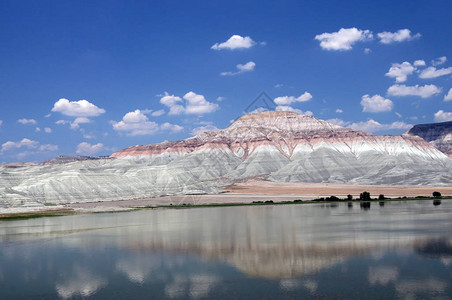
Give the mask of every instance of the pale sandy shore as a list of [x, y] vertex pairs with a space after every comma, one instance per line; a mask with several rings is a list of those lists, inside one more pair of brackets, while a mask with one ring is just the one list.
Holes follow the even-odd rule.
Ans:
[[335, 184], [325, 183], [286, 183], [252, 180], [223, 188], [224, 193], [211, 195], [185, 195], [156, 197], [143, 199], [136, 199], [113, 201], [63, 204], [56, 207], [40, 208], [20, 208], [4, 210], [0, 211], [0, 215], [28, 212], [53, 212], [63, 210], [77, 212], [100, 212], [129, 210], [135, 208], [184, 205], [232, 204], [251, 203], [254, 201], [267, 201], [271, 200], [275, 202], [292, 201], [298, 199], [305, 201], [334, 195], [340, 198], [344, 198], [350, 193], [354, 198], [358, 198], [360, 193], [364, 191], [369, 191], [372, 197], [377, 197], [382, 194], [389, 198], [425, 196], [431, 196], [433, 191], [438, 191], [444, 196], [452, 196], [452, 187], [412, 186], [368, 185]]

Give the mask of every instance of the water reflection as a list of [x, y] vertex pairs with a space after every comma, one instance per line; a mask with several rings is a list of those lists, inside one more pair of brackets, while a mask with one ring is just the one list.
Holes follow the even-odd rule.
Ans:
[[[429, 201], [387, 202], [384, 206], [376, 205], [370, 209], [346, 203], [280, 206], [236, 207], [171, 210], [165, 209], [109, 214], [86, 215], [7, 222], [0, 223], [0, 291], [7, 298], [31, 297], [45, 293], [50, 297], [70, 298], [95, 296], [99, 298], [122, 297], [184, 298], [226, 298], [234, 290], [236, 298], [285, 297], [289, 298], [316, 297], [339, 297], [366, 296], [370, 290], [385, 298], [425, 297], [451, 295], [452, 247], [452, 203], [444, 200], [440, 207], [431, 205]], [[28, 294], [17, 294], [20, 286], [25, 286]]]

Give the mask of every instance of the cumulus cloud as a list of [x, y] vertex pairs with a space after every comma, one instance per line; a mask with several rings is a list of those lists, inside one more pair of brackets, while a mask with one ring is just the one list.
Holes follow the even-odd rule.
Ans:
[[414, 34], [416, 35], [411, 35], [411, 31], [408, 29], [401, 29], [397, 31], [392, 33], [393, 32], [383, 32], [376, 34], [379, 38], [381, 43], [386, 44], [391, 44], [391, 43], [407, 41], [415, 39], [421, 37], [420, 33]]
[[216, 127], [216, 126], [211, 123], [201, 126], [194, 128], [191, 132], [192, 135], [196, 135], [200, 134], [204, 132], [211, 131], [217, 131], [220, 129]]
[[20, 119], [16, 122], [23, 124], [24, 125], [36, 125], [37, 123], [37, 121], [33, 119], [29, 119], [24, 118]]
[[3, 122], [4, 121], [0, 120], [0, 128], [2, 126]]
[[237, 64], [236, 67], [239, 70], [235, 72], [221, 72], [220, 75], [225, 76], [232, 76], [237, 75], [242, 73], [247, 72], [253, 71], [256, 65], [253, 61], [251, 61], [244, 64]]
[[296, 102], [305, 102], [310, 100], [311, 98], [312, 100], [312, 96], [309, 92], [305, 92], [297, 98], [293, 96], [284, 96], [278, 97], [273, 100], [274, 103], [278, 105], [289, 105]]
[[338, 113], [343, 113], [343, 110], [339, 108], [338, 109], [337, 108], [335, 112]]
[[52, 109], [52, 112], [58, 112], [64, 115], [74, 117], [91, 117], [98, 116], [106, 112], [104, 109], [100, 108], [86, 100], [72, 101], [62, 98], [57, 101]]
[[275, 108], [276, 111], [288, 111], [295, 112], [300, 114], [309, 116], [313, 116], [313, 112], [309, 111], [303, 111], [299, 109], [294, 108], [290, 106], [280, 105]]
[[151, 135], [157, 133], [159, 126], [156, 122], [150, 121], [149, 122], [148, 117], [140, 110], [138, 109], [134, 111], [125, 114], [122, 120], [118, 122], [113, 121], [112, 124], [114, 130], [122, 132], [126, 132], [129, 136], [146, 135]]
[[[444, 97], [444, 101], [452, 101], [452, 88], [450, 88], [448, 92]], [[0, 120], [0, 124], [1, 126], [1, 122]]]
[[348, 125], [349, 123], [350, 122], [346, 122], [341, 119], [337, 118], [332, 118], [334, 119], [330, 119], [326, 120], [326, 121], [335, 125], [342, 126], [343, 126], [343, 127]]
[[452, 74], [452, 67], [437, 69], [436, 68], [431, 66], [423, 70], [419, 75], [420, 78], [426, 79], [435, 78], [446, 75]]
[[177, 97], [179, 96], [169, 95], [166, 91], [164, 96], [160, 100], [161, 103], [169, 108], [170, 110], [168, 114], [170, 115], [191, 114], [195, 114], [199, 115], [213, 112], [219, 109], [219, 105], [218, 104], [207, 101], [203, 95], [194, 93], [195, 92], [190, 91], [183, 96], [183, 98]]
[[160, 125], [160, 129], [165, 130], [167, 130], [171, 132], [172, 133], [177, 133], [183, 131], [184, 127], [181, 126], [176, 124], [173, 124], [166, 122]]
[[91, 120], [85, 117], [78, 117], [72, 122], [70, 122], [70, 125], [71, 129], [77, 129], [79, 128], [79, 124], [83, 124], [90, 123], [91, 121]]
[[157, 117], [162, 115], [166, 112], [162, 109], [160, 110], [158, 110], [151, 113], [151, 116]]
[[215, 43], [211, 48], [211, 49], [216, 50], [221, 50], [226, 49], [230, 50], [241, 49], [245, 49], [250, 48], [256, 44], [252, 39], [248, 36], [243, 37], [239, 35], [232, 35], [226, 42], [220, 43]]
[[48, 127], [45, 127], [44, 130], [45, 133], [51, 133], [52, 131], [52, 129]]
[[354, 27], [352, 28], [341, 28], [338, 32], [328, 33], [324, 33], [314, 36], [316, 40], [320, 41], [320, 45], [322, 49], [327, 50], [351, 50], [353, 44], [359, 41], [367, 41], [373, 38], [372, 32], [368, 30], [361, 30]]
[[50, 144], [46, 144], [39, 146], [39, 150], [42, 151], [47, 151], [51, 152], [56, 151], [60, 148], [56, 145]]
[[91, 120], [85, 117], [77, 117], [74, 121], [64, 120], [59, 120], [55, 122], [55, 124], [60, 125], [64, 125], [69, 124], [71, 129], [73, 129], [74, 130], [79, 128], [80, 126], [80, 124], [84, 124], [92, 122], [91, 121]]
[[409, 129], [414, 125], [401, 122], [395, 122], [388, 124], [382, 124], [372, 119], [365, 122], [354, 122], [356, 123], [348, 122], [338, 118], [337, 118], [327, 120], [327, 122], [340, 126], [344, 127], [348, 127], [353, 129], [372, 133], [385, 130], [405, 130]]
[[49, 144], [41, 145], [38, 141], [27, 139], [29, 138], [23, 138], [22, 140], [17, 142], [9, 141], [5, 142], [2, 146], [0, 152], [4, 152], [18, 149], [23, 148], [30, 149], [34, 149], [38, 151], [44, 152], [45, 151], [54, 151], [58, 150], [58, 146], [56, 145]]
[[385, 130], [393, 130], [397, 129], [406, 130], [412, 128], [413, 124], [408, 124], [404, 122], [397, 121], [390, 124], [382, 124], [372, 119], [369, 120], [365, 122], [359, 122], [348, 124], [347, 123], [347, 127], [357, 130], [368, 132], [372, 133]]
[[372, 52], [370, 48], [365, 48], [364, 51], [365, 54], [370, 54]]
[[384, 75], [390, 77], [395, 78], [397, 82], [404, 82], [407, 80], [407, 76], [412, 74], [415, 70], [415, 67], [413, 66], [408, 62], [404, 62], [401, 64], [397, 63], [393, 63], [391, 67], [387, 73]]
[[440, 110], [434, 114], [434, 118], [435, 122], [443, 122], [452, 121], [452, 112], [446, 112], [442, 110]]
[[447, 61], [447, 57], [445, 56], [441, 56], [443, 57], [440, 57], [436, 59], [431, 61], [432, 65], [435, 66], [441, 65], [445, 63]]
[[390, 99], [386, 99], [379, 95], [375, 95], [371, 97], [367, 94], [363, 96], [362, 97], [361, 104], [363, 108], [362, 112], [382, 112], [391, 111], [393, 107], [393, 103]]
[[416, 67], [422, 66], [426, 66], [426, 64], [424, 60], [418, 60], [414, 61], [413, 65]]
[[39, 146], [39, 142], [37, 141], [31, 140], [27, 138], [23, 138], [22, 140], [18, 142], [8, 141], [3, 144], [2, 145], [1, 151], [7, 151], [24, 147], [29, 149], [33, 149], [38, 147]]
[[101, 151], [104, 150], [104, 145], [101, 143], [94, 144], [90, 144], [86, 142], [81, 142], [83, 143], [78, 144], [76, 151], [77, 154], [84, 155], [92, 155]]
[[395, 84], [395, 85], [390, 86], [387, 91], [388, 95], [399, 96], [418, 96], [424, 98], [428, 98], [441, 92], [441, 88], [437, 87], [437, 86], [432, 84], [430, 85], [419, 86], [419, 85], [412, 86], [400, 85]]
[[140, 110], [138, 109], [132, 112], [129, 112], [123, 116], [122, 120], [118, 122], [113, 121], [111, 122], [113, 129], [120, 132], [124, 132], [128, 135], [132, 136], [143, 135], [149, 135], [156, 134], [159, 130], [168, 131], [174, 133], [182, 131], [183, 127], [178, 125], [172, 124], [167, 122], [160, 125], [155, 122], [149, 120], [147, 116]]

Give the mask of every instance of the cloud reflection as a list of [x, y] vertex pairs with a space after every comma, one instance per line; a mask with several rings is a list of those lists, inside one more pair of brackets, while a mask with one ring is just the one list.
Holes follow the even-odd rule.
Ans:
[[370, 267], [368, 273], [368, 280], [371, 286], [372, 285], [381, 285], [386, 286], [389, 282], [394, 281], [396, 281], [399, 276], [399, 270], [397, 267], [389, 266], [379, 266], [377, 267]]
[[96, 292], [107, 285], [107, 281], [99, 276], [92, 274], [89, 270], [82, 268], [77, 268], [74, 272], [73, 277], [65, 282], [56, 284], [56, 290], [58, 294], [61, 298], [66, 299], [71, 298], [76, 296], [87, 297], [94, 295]]

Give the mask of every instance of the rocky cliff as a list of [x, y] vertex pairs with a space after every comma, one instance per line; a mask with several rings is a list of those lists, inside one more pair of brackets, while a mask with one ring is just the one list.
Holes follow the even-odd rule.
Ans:
[[447, 155], [452, 158], [452, 121], [448, 122], [437, 123], [427, 124], [422, 124], [416, 125], [406, 133], [409, 135], [418, 136], [422, 138], [430, 143], [438, 149]]
[[206, 132], [186, 140], [142, 146], [135, 146], [113, 153], [110, 159], [92, 159], [60, 164], [29, 166], [14, 168], [0, 167], [0, 206], [39, 205], [54, 203], [105, 201], [177, 194], [217, 193], [223, 185], [250, 178], [260, 178], [274, 181], [297, 182], [326, 182], [372, 184], [452, 185], [452, 160], [420, 137], [411, 135], [389, 136], [378, 136], [334, 125], [325, 121], [291, 112], [265, 112], [241, 117], [226, 129], [213, 132]]

